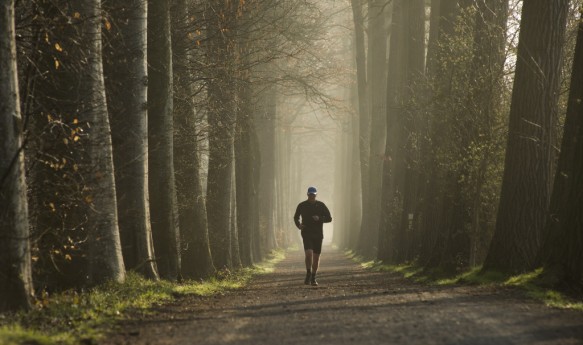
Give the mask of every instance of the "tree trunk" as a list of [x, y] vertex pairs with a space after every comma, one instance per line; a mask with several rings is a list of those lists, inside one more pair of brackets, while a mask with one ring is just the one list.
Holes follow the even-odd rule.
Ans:
[[376, 254], [377, 248], [375, 241], [378, 237], [378, 229], [380, 220], [382, 172], [385, 146], [386, 100], [386, 55], [387, 37], [385, 27], [385, 21], [384, 0], [369, 0], [369, 48], [368, 58], [369, 64], [367, 69], [370, 91], [370, 113], [371, 121], [369, 167], [368, 172], [368, 197], [363, 198], [363, 218], [359, 241], [359, 249], [363, 255], [372, 257]]
[[237, 199], [236, 181], [235, 168], [235, 164], [233, 164], [233, 168], [231, 184], [230, 221], [231, 248], [231, 259], [233, 268], [238, 269], [242, 267], [242, 264], [240, 256], [238, 232], [239, 232], [237, 225], [237, 218], [238, 218], [236, 201]]
[[387, 119], [387, 137], [385, 149], [386, 157], [383, 161], [382, 182], [381, 213], [378, 235], [378, 244], [379, 248], [377, 257], [386, 262], [391, 262], [394, 258], [395, 252], [402, 243], [398, 242], [398, 227], [402, 204], [403, 173], [402, 164], [401, 137], [406, 135], [403, 131], [403, 117], [402, 98], [406, 73], [405, 26], [408, 20], [405, 16], [404, 1], [400, 0], [393, 1], [387, 84], [387, 110], [385, 115]]
[[[356, 66], [358, 98], [358, 107], [359, 139], [358, 144], [360, 161], [361, 191], [360, 195], [362, 213], [368, 207], [369, 191], [369, 175], [370, 143], [370, 122], [369, 101], [367, 81], [367, 57], [365, 45], [365, 30], [363, 16], [362, 12], [363, 8], [362, 0], [351, 0], [355, 33]], [[360, 219], [361, 223], [358, 225], [363, 225], [363, 219], [361, 215]], [[354, 248], [358, 247], [358, 243], [352, 243]], [[362, 227], [360, 227], [359, 231], [362, 231]]]
[[[473, 148], [492, 147], [496, 145], [498, 139], [494, 131], [495, 123], [499, 117], [503, 85], [505, 54], [506, 34], [508, 15], [508, 0], [478, 0], [475, 6], [477, 11], [473, 47], [473, 59], [469, 77], [468, 98], [466, 105], [468, 114], [464, 132]], [[480, 216], [484, 211], [482, 206], [485, 202], [482, 194], [485, 186], [488, 181], [486, 176], [488, 167], [494, 164], [491, 149], [480, 150], [481, 156], [477, 159], [470, 163], [469, 169], [473, 177], [469, 189], [474, 193], [468, 202], [470, 211], [469, 215], [470, 254], [469, 263], [473, 267], [483, 260], [483, 256], [477, 251], [484, 246], [482, 238], [489, 238], [487, 229], [481, 229]], [[471, 148], [467, 147], [469, 155]]]
[[402, 169], [404, 170], [403, 207], [400, 223], [400, 228], [405, 237], [404, 250], [399, 251], [400, 255], [396, 257], [399, 262], [411, 260], [415, 258], [414, 249], [417, 245], [414, 230], [418, 215], [419, 195], [418, 176], [420, 175], [419, 148], [418, 138], [422, 137], [420, 112], [415, 104], [418, 102], [415, 89], [425, 77], [425, 0], [420, 0], [406, 1], [406, 11], [408, 20], [405, 30], [407, 53], [405, 60], [408, 64], [405, 87], [403, 91], [405, 108], [405, 133], [407, 137], [403, 138], [404, 159]]
[[192, 68], [195, 57], [194, 43], [186, 33], [195, 30], [194, 25], [189, 18], [189, 9], [185, 0], [174, 0], [172, 10], [172, 27], [173, 77], [174, 92], [173, 96], [174, 130], [174, 163], [178, 206], [179, 224], [181, 236], [181, 271], [184, 278], [197, 279], [211, 276], [215, 272], [210, 249], [205, 198], [203, 194], [200, 178], [200, 164], [198, 142], [200, 122], [194, 102], [194, 78]]
[[152, 229], [158, 267], [161, 277], [170, 280], [179, 280], [181, 275], [180, 241], [175, 183], [173, 147], [173, 73], [171, 43], [170, 10], [169, 0], [148, 0], [148, 55], [149, 73], [148, 107], [149, 173], [150, 207]]
[[[241, 104], [237, 116], [235, 143], [236, 186], [237, 192], [236, 197], [237, 219], [239, 246], [241, 261], [244, 266], [248, 266], [254, 263], [254, 257], [252, 249], [253, 245], [253, 232], [256, 231], [256, 225], [253, 220], [256, 216], [253, 209], [253, 205], [258, 202], [254, 175], [258, 173], [257, 169], [258, 165], [253, 146], [254, 138], [256, 135], [252, 116], [253, 112], [252, 107], [252, 89], [248, 82], [248, 72], [244, 72], [242, 77], [245, 81], [239, 90], [239, 97]], [[243, 44], [243, 55], [247, 56], [246, 46]]]
[[87, 211], [87, 221], [89, 252], [89, 284], [96, 285], [111, 280], [119, 282], [125, 280], [125, 269], [122, 254], [119, 233], [113, 167], [112, 146], [104, 83], [102, 57], [101, 0], [85, 0], [72, 8], [79, 11], [81, 20], [80, 24], [82, 32], [81, 42], [84, 42], [83, 52], [87, 60], [87, 65], [82, 72], [79, 86], [81, 99], [79, 121], [87, 124], [86, 134], [88, 139], [87, 157], [81, 169], [87, 182], [87, 193], [85, 199], [88, 204]]
[[275, 196], [275, 135], [277, 108], [276, 89], [271, 85], [267, 90], [262, 93], [259, 100], [261, 109], [258, 113], [260, 125], [258, 129], [259, 144], [261, 159], [260, 169], [259, 200], [259, 216], [260, 228], [262, 239], [262, 258], [272, 250], [277, 247], [274, 222]]
[[533, 268], [536, 256], [541, 244], [542, 235], [551, 189], [553, 160], [552, 145], [553, 124], [555, 123], [564, 37], [569, 0], [550, 1], [538, 0], [525, 2], [522, 11], [517, 64], [511, 104], [509, 133], [501, 195], [495, 233], [483, 269], [511, 272], [520, 272]]
[[148, 177], [148, 148], [147, 77], [147, 0], [125, 0], [107, 4], [106, 8], [113, 18], [113, 24], [109, 32], [104, 33], [109, 39], [109, 46], [105, 49], [105, 61], [106, 87], [111, 126], [120, 235], [125, 264], [128, 269], [136, 270], [149, 279], [159, 279], [155, 259], [150, 219]]
[[442, 205], [444, 201], [442, 195], [443, 177], [438, 166], [436, 155], [435, 137], [440, 135], [439, 131], [436, 132], [434, 121], [436, 104], [435, 99], [448, 92], [448, 75], [444, 70], [443, 61], [447, 59], [447, 46], [444, 42], [454, 33], [453, 28], [455, 20], [457, 1], [431, 0], [430, 34], [428, 48], [426, 74], [431, 87], [423, 97], [427, 100], [427, 112], [422, 122], [424, 135], [422, 135], [421, 152], [422, 161], [420, 181], [421, 188], [419, 230], [422, 240], [419, 261], [426, 266], [436, 266], [439, 262], [439, 257], [435, 251], [438, 241], [442, 238], [441, 229], [438, 225], [441, 220]]
[[[382, 188], [383, 192], [382, 213], [382, 220], [379, 230], [379, 256], [380, 260], [401, 262], [407, 259], [410, 242], [409, 237], [411, 232], [409, 214], [413, 212], [416, 194], [415, 185], [416, 181], [413, 160], [414, 156], [412, 139], [415, 135], [415, 127], [414, 114], [409, 108], [410, 100], [413, 96], [410, 91], [420, 79], [424, 72], [425, 65], [424, 60], [424, 2], [420, 0], [410, 0], [408, 1], [394, 1], [387, 89], [387, 135]], [[383, 249], [382, 257], [380, 249], [381, 245]]]
[[11, 311], [30, 308], [33, 294], [33, 287], [31, 275], [31, 259], [29, 239], [28, 209], [27, 205], [22, 136], [22, 129], [16, 58], [15, 25], [15, 17], [14, 0], [10, 0], [0, 4], [0, 136], [3, 140], [0, 144], [0, 296], [0, 312]]
[[209, 108], [208, 112], [209, 134], [209, 165], [207, 187], [207, 213], [209, 229], [209, 236], [214, 265], [217, 269], [232, 268], [231, 253], [230, 215], [234, 128], [236, 122], [236, 113], [234, 101], [235, 95], [233, 81], [233, 73], [234, 53], [231, 48], [232, 42], [233, 8], [228, 3], [217, 0], [213, 0], [207, 5], [206, 14], [208, 21], [208, 41], [207, 45], [209, 62], [215, 64], [214, 74], [207, 87]]
[[253, 173], [251, 177], [251, 182], [254, 186], [253, 197], [254, 202], [250, 206], [250, 212], [251, 218], [250, 222], [252, 231], [251, 230], [251, 235], [253, 259], [256, 261], [261, 260], [265, 251], [261, 236], [261, 225], [260, 191], [261, 177], [260, 172], [262, 163], [261, 160], [260, 142], [258, 136], [259, 131], [255, 124], [253, 131], [256, 135], [251, 136], [251, 142], [250, 147], [252, 151], [253, 163]]
[[571, 286], [581, 286], [583, 282], [583, 150], [583, 87], [583, 22], [579, 22], [573, 67], [566, 120], [557, 172], [555, 178], [551, 201], [544, 231], [544, 240], [539, 257], [539, 263], [545, 266], [544, 274], [550, 284], [558, 287]]

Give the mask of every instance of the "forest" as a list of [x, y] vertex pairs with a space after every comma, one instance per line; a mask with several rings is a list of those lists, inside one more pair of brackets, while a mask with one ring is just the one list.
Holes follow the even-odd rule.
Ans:
[[41, 293], [94, 287], [110, 281], [123, 282], [130, 270], [154, 281], [200, 280], [262, 261], [273, 249], [299, 246], [300, 238], [292, 219], [296, 204], [304, 199], [307, 186], [315, 185], [332, 213], [333, 223], [326, 228], [325, 241], [387, 264], [413, 263], [429, 271], [454, 274], [478, 267], [482, 272], [525, 273], [541, 268], [547, 286], [582, 290], [583, 275], [583, 2], [577, 0], [16, 0], [3, 0], [0, 6], [0, 313], [31, 309]]

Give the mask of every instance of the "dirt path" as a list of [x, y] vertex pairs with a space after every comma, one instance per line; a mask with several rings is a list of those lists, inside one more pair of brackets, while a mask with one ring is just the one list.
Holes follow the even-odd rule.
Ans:
[[430, 287], [413, 284], [392, 274], [366, 271], [339, 252], [328, 248], [324, 250], [319, 279], [320, 287], [303, 286], [304, 269], [302, 252], [289, 253], [287, 258], [278, 265], [274, 273], [256, 277], [247, 288], [212, 297], [185, 297], [173, 304], [155, 309], [154, 314], [122, 323], [119, 333], [111, 335], [102, 345], [125, 344], [308, 344], [494, 344], [583, 344], [583, 313], [549, 308], [510, 291], [471, 287]]

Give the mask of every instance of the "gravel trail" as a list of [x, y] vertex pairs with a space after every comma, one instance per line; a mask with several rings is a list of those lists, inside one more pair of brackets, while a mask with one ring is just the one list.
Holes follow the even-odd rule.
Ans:
[[303, 251], [288, 253], [286, 259], [279, 263], [273, 273], [256, 276], [246, 288], [211, 297], [184, 296], [172, 304], [154, 308], [153, 313], [122, 322], [112, 334], [100, 343], [104, 345], [145, 344], [247, 344], [251, 345], [270, 344], [278, 345], [291, 344], [473, 344], [583, 344], [583, 312], [550, 308], [508, 289], [460, 286], [437, 287], [414, 284], [394, 274], [364, 270], [338, 250], [324, 248], [318, 280], [320, 287], [304, 286]]

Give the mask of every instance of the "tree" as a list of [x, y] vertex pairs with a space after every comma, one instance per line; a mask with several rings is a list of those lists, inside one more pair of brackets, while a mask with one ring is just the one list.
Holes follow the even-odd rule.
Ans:
[[395, 260], [400, 262], [408, 258], [411, 240], [407, 239], [410, 233], [409, 224], [409, 213], [413, 212], [416, 195], [415, 186], [416, 182], [414, 164], [413, 140], [416, 136], [415, 123], [415, 115], [411, 109], [412, 90], [424, 72], [425, 66], [424, 58], [425, 54], [424, 41], [424, 1], [417, 0], [405, 1], [393, 1], [390, 48], [387, 84], [387, 136], [383, 172], [381, 214], [381, 220], [379, 228], [379, 259], [387, 261]]
[[538, 263], [545, 265], [544, 274], [549, 283], [555, 286], [580, 286], [583, 278], [583, 173], [583, 39], [583, 21], [579, 22], [569, 97], [565, 126], [557, 170], [548, 214], [544, 231], [543, 245], [539, 254]]
[[368, 192], [369, 186], [368, 173], [370, 150], [370, 115], [368, 107], [367, 67], [366, 63], [367, 59], [366, 55], [365, 38], [365, 25], [362, 12], [363, 6], [361, 0], [351, 0], [355, 35], [354, 39], [355, 51], [355, 57], [357, 84], [357, 110], [358, 127], [354, 127], [358, 130], [358, 154], [360, 165], [360, 203], [361, 213], [358, 217], [362, 223], [362, 211], [365, 206], [365, 202], [368, 198]]
[[21, 116], [17, 72], [14, 12], [14, 0], [3, 2], [0, 6], [0, 136], [3, 140], [0, 146], [0, 298], [0, 312], [30, 308], [33, 294], [33, 287], [31, 273], [31, 260], [29, 238], [29, 229], [25, 179], [22, 134], [22, 121]]
[[112, 146], [105, 91], [102, 60], [101, 0], [84, 0], [78, 4], [78, 10], [80, 14], [83, 48], [87, 61], [87, 66], [82, 73], [80, 81], [81, 111], [79, 115], [79, 121], [87, 124], [88, 156], [82, 169], [89, 184], [86, 199], [87, 205], [87, 225], [89, 237], [89, 270], [90, 284], [95, 285], [111, 280], [119, 282], [125, 280], [125, 270], [122, 254], [119, 233], [113, 167]]
[[402, 110], [403, 94], [407, 68], [405, 48], [405, 29], [408, 19], [405, 15], [405, 3], [401, 0], [395, 0], [393, 4], [391, 24], [391, 32], [387, 84], [387, 109], [386, 113], [387, 123], [387, 136], [385, 149], [386, 157], [383, 161], [382, 180], [381, 213], [381, 219], [379, 225], [378, 238], [379, 250], [376, 257], [386, 262], [392, 261], [397, 247], [404, 244], [397, 239], [398, 231], [398, 222], [400, 214], [399, 210], [402, 206], [403, 171], [402, 164], [401, 138], [406, 136], [403, 120], [404, 114]]
[[[258, 197], [258, 187], [255, 176], [259, 175], [258, 167], [260, 166], [257, 144], [258, 140], [253, 115], [254, 108], [253, 97], [253, 87], [250, 80], [251, 70], [239, 71], [241, 82], [238, 89], [238, 96], [240, 104], [237, 116], [235, 135], [235, 163], [237, 223], [240, 257], [243, 265], [247, 266], [253, 264], [254, 260], [253, 249], [253, 233], [259, 229], [257, 210]], [[241, 34], [240, 53], [245, 66], [249, 64], [250, 54], [250, 49], [247, 35]]]
[[173, 120], [173, 76], [170, 15], [170, 0], [149, 0], [148, 5], [148, 72], [149, 76], [148, 101], [149, 184], [150, 194], [150, 208], [152, 227], [157, 263], [161, 277], [172, 280], [180, 279], [181, 266], [180, 257], [180, 239], [177, 208], [177, 198], [175, 184], [173, 146], [174, 125]]
[[370, 131], [369, 154], [369, 165], [367, 173], [368, 187], [363, 184], [363, 213], [358, 247], [363, 255], [372, 256], [376, 255], [375, 241], [378, 237], [381, 198], [380, 194], [386, 135], [385, 131], [386, 113], [386, 55], [387, 37], [385, 29], [385, 11], [384, 0], [368, 0], [369, 13], [368, 60], [367, 79], [369, 83], [370, 96], [370, 106], [369, 110], [371, 119]]
[[148, 177], [148, 144], [147, 77], [147, 0], [126, 0], [113, 2], [105, 5], [111, 19], [112, 24], [105, 34], [108, 44], [104, 49], [107, 99], [111, 125], [120, 235], [126, 268], [138, 271], [150, 279], [159, 279], [155, 259], [150, 219]]
[[232, 33], [234, 32], [234, 16], [237, 10], [236, 5], [217, 0], [213, 0], [205, 5], [205, 15], [208, 21], [206, 30], [208, 39], [206, 45], [208, 60], [215, 65], [214, 73], [207, 84], [208, 101], [209, 145], [209, 162], [207, 186], [207, 213], [209, 229], [209, 236], [214, 265], [217, 269], [232, 268], [231, 255], [230, 217], [232, 168], [233, 162], [233, 142], [236, 117], [234, 98]]
[[484, 219], [492, 218], [495, 208], [495, 202], [487, 195], [497, 194], [491, 192], [492, 187], [497, 188], [499, 183], [492, 182], [498, 180], [497, 175], [492, 177], [492, 166], [500, 166], [497, 158], [502, 156], [496, 148], [502, 147], [496, 128], [504, 126], [501, 105], [503, 100], [504, 84], [504, 65], [506, 58], [505, 51], [509, 4], [507, 0], [477, 0], [474, 5], [475, 15], [472, 61], [468, 73], [468, 92], [466, 104], [467, 109], [462, 134], [466, 136], [463, 156], [472, 158], [465, 161], [466, 173], [461, 179], [465, 182], [461, 183], [469, 212], [465, 227], [469, 231], [470, 241], [470, 253], [469, 262], [472, 267], [482, 261], [485, 253], [482, 248], [486, 247], [483, 243], [491, 238], [491, 231], [482, 224]]
[[553, 127], [555, 123], [564, 37], [569, 0], [548, 1], [539, 0], [524, 2], [522, 11], [515, 80], [512, 95], [509, 130], [503, 181], [495, 233], [483, 267], [483, 271], [496, 270], [511, 272], [521, 272], [534, 267], [536, 256], [541, 246], [542, 236], [551, 189], [553, 160]]
[[423, 265], [434, 266], [439, 265], [439, 256], [435, 249], [444, 246], [436, 244], [443, 238], [442, 213], [444, 203], [443, 196], [443, 187], [444, 173], [440, 168], [439, 153], [443, 141], [450, 139], [443, 127], [439, 127], [439, 121], [443, 121], [442, 116], [444, 109], [449, 110], [449, 106], [443, 99], [451, 94], [452, 83], [449, 82], [452, 74], [452, 58], [451, 47], [447, 42], [455, 36], [455, 25], [458, 12], [457, 7], [458, 1], [451, 1], [431, 0], [431, 11], [430, 34], [428, 45], [426, 73], [429, 85], [423, 96], [425, 100], [424, 104], [425, 112], [422, 120], [421, 149], [420, 186], [421, 190], [420, 207], [419, 233], [422, 240], [419, 259]]
[[206, 206], [200, 179], [200, 163], [198, 143], [201, 131], [201, 119], [194, 101], [196, 70], [192, 67], [195, 63], [195, 57], [199, 50], [193, 48], [195, 42], [191, 39], [196, 31], [196, 27], [188, 14], [192, 11], [184, 0], [174, 0], [172, 10], [172, 38], [174, 94], [174, 161], [182, 251], [181, 250], [182, 273], [185, 278], [203, 278], [212, 275], [215, 271], [210, 250]]

